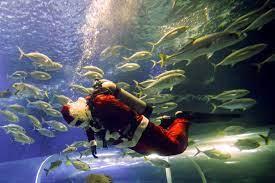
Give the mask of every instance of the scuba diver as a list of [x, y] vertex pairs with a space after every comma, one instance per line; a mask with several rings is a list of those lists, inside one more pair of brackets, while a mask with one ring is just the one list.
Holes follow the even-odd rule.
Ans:
[[97, 80], [94, 86], [95, 90], [91, 94], [84, 98], [80, 97], [77, 101], [69, 103], [63, 106], [61, 112], [66, 122], [71, 126], [80, 127], [84, 128], [91, 146], [92, 155], [97, 159], [96, 152], [96, 144], [95, 136], [98, 136], [103, 142], [103, 147], [107, 147], [107, 143], [119, 148], [129, 148], [141, 154], [146, 155], [153, 153], [164, 156], [176, 155], [184, 152], [188, 144], [188, 130], [190, 125], [190, 121], [195, 122], [202, 122], [211, 120], [215, 120], [238, 117], [240, 115], [224, 114], [215, 114], [199, 113], [187, 111], [177, 111], [173, 117], [167, 116], [163, 117], [160, 125], [156, 125], [148, 120], [153, 110], [151, 106], [123, 89], [117, 87], [115, 83], [107, 80]]

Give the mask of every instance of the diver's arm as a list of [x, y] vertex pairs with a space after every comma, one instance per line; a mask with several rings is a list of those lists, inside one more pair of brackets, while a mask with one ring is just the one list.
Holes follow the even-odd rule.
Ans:
[[92, 154], [94, 157], [95, 158], [99, 158], [94, 154], [97, 154], [96, 148], [97, 144], [95, 139], [95, 135], [94, 132], [90, 126], [87, 130], [86, 128], [86, 134], [88, 138], [88, 142], [89, 141], [92, 153]]
[[[98, 118], [104, 121], [115, 121], [116, 125], [114, 126], [119, 127], [126, 126], [130, 123], [129, 122], [136, 118], [136, 112], [112, 95], [97, 95], [94, 101], [95, 109], [94, 113], [95, 112], [97, 114]], [[111, 130], [113, 129], [108, 129]]]

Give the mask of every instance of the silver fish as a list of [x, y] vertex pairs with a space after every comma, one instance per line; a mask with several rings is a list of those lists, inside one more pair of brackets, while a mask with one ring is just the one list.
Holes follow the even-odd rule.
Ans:
[[257, 54], [264, 50], [267, 46], [267, 44], [254, 44], [256, 45], [251, 45], [235, 51], [234, 52], [230, 54], [226, 57], [219, 63], [215, 65], [214, 63], [215, 70], [218, 66], [224, 65], [223, 66], [227, 65], [231, 65], [232, 68], [235, 64], [236, 64], [242, 61], [246, 60], [251, 57], [252, 57]]
[[52, 138], [55, 137], [55, 134], [51, 131], [45, 128], [40, 128], [36, 129], [41, 135]]
[[120, 66], [117, 66], [117, 69], [123, 72], [127, 72], [136, 70], [140, 68], [140, 65], [136, 63], [127, 63]]
[[58, 131], [63, 132], [68, 131], [68, 130], [67, 126], [62, 123], [58, 121], [54, 120], [45, 121], [43, 117], [42, 120], [42, 122], [44, 122], [50, 126], [54, 129]]
[[135, 62], [141, 60], [147, 59], [152, 57], [152, 53], [147, 51], [140, 51], [133, 54], [133, 55], [127, 58], [128, 57], [121, 57], [125, 60], [123, 61], [130, 62]]
[[39, 71], [34, 71], [30, 73], [31, 77], [38, 80], [44, 80], [42, 81], [49, 80], [52, 78], [51, 75], [45, 72]]
[[36, 126], [37, 129], [42, 128], [42, 124], [40, 122], [35, 116], [31, 115], [27, 115], [27, 116], [31, 121], [35, 129]]
[[7, 120], [11, 122], [18, 122], [19, 120], [18, 116], [12, 112], [7, 110], [0, 110], [0, 114], [4, 115]]
[[255, 100], [251, 98], [242, 98], [240, 99], [235, 99], [224, 103], [218, 106], [214, 104], [212, 104], [213, 108], [212, 112], [213, 112], [218, 108], [228, 109], [228, 110], [232, 111], [241, 109], [241, 110], [245, 111], [246, 109], [251, 107], [255, 105], [256, 104], [256, 100]]
[[189, 62], [185, 65], [189, 65], [196, 58], [200, 56], [205, 55], [209, 58], [213, 55], [213, 53], [217, 51], [232, 45], [240, 41], [246, 37], [246, 35], [244, 34], [233, 32], [219, 32], [215, 33], [209, 34], [193, 40], [193, 41], [185, 46], [180, 50], [174, 54], [170, 55], [161, 54], [159, 55], [161, 59], [159, 63], [163, 66], [165, 63], [174, 58], [180, 57], [181, 60], [186, 60]]
[[17, 71], [15, 72], [10, 75], [8, 75], [8, 79], [9, 78], [16, 80], [24, 80], [28, 75], [28, 73], [24, 71]]

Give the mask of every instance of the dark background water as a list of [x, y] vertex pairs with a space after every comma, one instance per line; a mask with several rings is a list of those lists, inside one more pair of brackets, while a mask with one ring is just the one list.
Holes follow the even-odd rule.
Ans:
[[[85, 22], [85, 18], [87, 7], [90, 1], [86, 0], [82, 1], [64, 1], [60, 0], [56, 1], [50, 0], [46, 1], [36, 0], [25, 1], [13, 0], [0, 0], [0, 90], [4, 90], [11, 87], [13, 82], [5, 77], [17, 70], [33, 71], [33, 68], [29, 60], [18, 61], [19, 53], [16, 46], [21, 46], [25, 52], [38, 51], [44, 53], [54, 60], [63, 64], [65, 68], [60, 72], [54, 72], [54, 78], [45, 85], [40, 82], [32, 82], [46, 89], [58, 91], [63, 94], [67, 94], [75, 99], [81, 95], [72, 95], [68, 88], [67, 84], [71, 81], [74, 74], [74, 68], [82, 57], [82, 52], [81, 45], [83, 41], [82, 33], [79, 33], [79, 29]], [[274, 21], [267, 25], [260, 31], [250, 32], [245, 40], [238, 44], [218, 52], [211, 58], [216, 63], [225, 56], [230, 53], [232, 49], [237, 49], [247, 45], [259, 43], [265, 43], [269, 45], [268, 48], [258, 55], [246, 61], [235, 66], [233, 69], [225, 67], [218, 69], [215, 82], [209, 85], [203, 85], [202, 83], [211, 76], [212, 69], [210, 65], [203, 59], [186, 68], [187, 75], [191, 82], [183, 86], [176, 87], [174, 93], [183, 95], [187, 93], [196, 95], [215, 94], [225, 90], [243, 88], [250, 90], [251, 94], [248, 96], [257, 99], [257, 105], [251, 109], [243, 113], [245, 122], [252, 126], [260, 126], [274, 124], [275, 116], [274, 112], [275, 98], [275, 88], [274, 84], [275, 72], [275, 63], [269, 63], [263, 66], [261, 73], [257, 73], [255, 68], [249, 64], [262, 61], [275, 51], [274, 44], [275, 44], [274, 31], [275, 24]], [[3, 130], [0, 131], [1, 138], [0, 139], [2, 150], [0, 154], [0, 162], [7, 161], [51, 154], [60, 152], [65, 146], [65, 144], [69, 144], [76, 140], [86, 139], [85, 135], [80, 129], [73, 129], [66, 133], [58, 133], [56, 138], [49, 138], [41, 136], [36, 132], [32, 130], [32, 126], [24, 117], [20, 117], [20, 124], [28, 130], [29, 135], [37, 141], [33, 144], [23, 146], [16, 142], [12, 142], [10, 137], [5, 134]], [[185, 109], [199, 111], [211, 111], [211, 106], [201, 102], [193, 101], [188, 101], [180, 104]], [[147, 77], [150, 66], [145, 66], [145, 70], [123, 75], [118, 75], [128, 82], [134, 78], [141, 81]], [[255, 7], [254, 1], [243, 1], [243, 6], [238, 9], [245, 12]], [[97, 54], [90, 61], [107, 70], [108, 65], [97, 60], [98, 56]], [[14, 103], [19, 102], [26, 105], [26, 101], [11, 101], [1, 100], [2, 108], [8, 103]], [[107, 74], [107, 79], [120, 80], [120, 78], [111, 74]], [[45, 118], [45, 114], [42, 114], [36, 111], [31, 112]], [[0, 117], [2, 125], [7, 123]], [[198, 134], [200, 129], [195, 129]], [[96, 53], [98, 54], [101, 50], [99, 49]]]

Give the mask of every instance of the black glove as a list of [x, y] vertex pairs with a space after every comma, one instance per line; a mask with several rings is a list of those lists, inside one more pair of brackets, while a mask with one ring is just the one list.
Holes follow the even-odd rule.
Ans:
[[99, 158], [95, 155], [97, 154], [96, 145], [92, 146], [91, 147], [91, 151], [94, 158]]
[[105, 139], [102, 140], [103, 146], [103, 148], [108, 148], [107, 143]]

